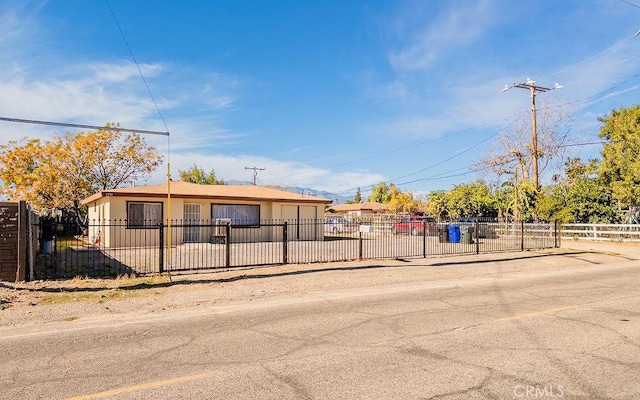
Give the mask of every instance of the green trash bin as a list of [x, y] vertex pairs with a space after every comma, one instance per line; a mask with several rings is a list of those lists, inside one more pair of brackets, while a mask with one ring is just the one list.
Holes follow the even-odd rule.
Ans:
[[473, 236], [474, 232], [474, 228], [472, 227], [466, 227], [461, 229], [461, 243], [464, 244], [472, 244], [474, 243]]
[[447, 227], [446, 226], [444, 227], [438, 227], [438, 231], [439, 243], [448, 243], [449, 241], [449, 235]]

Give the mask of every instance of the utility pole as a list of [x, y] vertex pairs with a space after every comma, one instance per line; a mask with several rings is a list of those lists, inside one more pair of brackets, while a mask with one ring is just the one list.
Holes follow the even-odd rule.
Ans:
[[252, 167], [245, 167], [245, 170], [253, 170], [253, 181], [252, 181], [254, 186], [256, 185], [257, 171], [261, 171], [265, 170], [265, 168], [261, 168], [254, 166]]
[[555, 89], [560, 89], [564, 87], [556, 82], [553, 88], [549, 88], [536, 85], [534, 81], [528, 78], [524, 83], [513, 84], [512, 86], [506, 85], [501, 92], [504, 92], [512, 88], [518, 88], [525, 89], [530, 91], [531, 103], [532, 138], [532, 148], [534, 175], [535, 201], [535, 217], [537, 220], [537, 205], [539, 189], [539, 169], [538, 162], [540, 155], [538, 150], [537, 127], [536, 108], [535, 97], [537, 93], [543, 93]]

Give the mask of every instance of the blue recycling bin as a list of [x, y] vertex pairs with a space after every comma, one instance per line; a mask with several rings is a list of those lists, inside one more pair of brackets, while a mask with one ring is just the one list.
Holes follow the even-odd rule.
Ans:
[[448, 228], [449, 238], [449, 242], [452, 243], [459, 243], [460, 241], [461, 235], [461, 231], [459, 226], [457, 225], [449, 225]]

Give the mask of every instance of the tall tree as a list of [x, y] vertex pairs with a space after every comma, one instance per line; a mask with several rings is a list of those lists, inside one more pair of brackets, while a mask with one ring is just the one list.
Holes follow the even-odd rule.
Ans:
[[368, 201], [373, 202], [383, 203], [387, 204], [391, 199], [391, 188], [396, 186], [392, 184], [388, 185], [384, 182], [382, 182], [377, 185], [373, 187], [371, 192], [368, 198]]
[[[532, 127], [529, 113], [522, 113], [511, 128], [502, 130], [493, 141], [492, 150], [481, 159], [477, 166], [478, 169], [491, 170], [499, 176], [508, 175], [517, 175], [520, 180], [533, 180], [533, 164], [534, 156], [532, 142]], [[567, 106], [560, 106], [558, 98], [546, 98], [537, 109], [537, 147], [540, 176], [552, 165], [560, 161], [567, 144], [575, 139], [568, 135], [570, 122]]]
[[207, 185], [225, 185], [224, 181], [221, 179], [217, 179], [213, 168], [207, 174], [203, 169], [195, 164], [185, 171], [179, 170], [179, 173], [182, 181], [192, 183]]
[[493, 197], [492, 190], [483, 180], [478, 180], [472, 183], [456, 185], [453, 189], [448, 192], [447, 197], [447, 207], [452, 218], [468, 216], [477, 217], [497, 217], [497, 212]]
[[354, 198], [354, 202], [357, 203], [361, 203], [362, 201], [361, 191], [360, 187], [358, 187]]
[[598, 119], [603, 123], [599, 136], [605, 140], [602, 152], [602, 161], [600, 165], [599, 172], [605, 183], [610, 185], [614, 196], [620, 203], [622, 208], [629, 210], [629, 217], [636, 215], [640, 202], [640, 105], [629, 108], [623, 108], [619, 110], [613, 110], [610, 115]]
[[447, 192], [443, 190], [440, 190], [429, 193], [427, 197], [427, 213], [438, 219], [444, 219], [449, 216], [446, 198]]
[[534, 159], [538, 159], [538, 177], [542, 177], [545, 172], [555, 167], [559, 167], [568, 143], [575, 141], [575, 137], [569, 136], [570, 129], [569, 125], [571, 121], [568, 115], [568, 106], [560, 104], [559, 97], [544, 97], [536, 114], [537, 127], [536, 154], [534, 151], [532, 129], [530, 114], [526, 113], [520, 114], [513, 126], [500, 132], [493, 141], [492, 150], [483, 157], [477, 164], [475, 168], [480, 171], [491, 171], [499, 177], [506, 177], [506, 181], [510, 181], [515, 191], [528, 190], [530, 185], [534, 190], [532, 202], [535, 217], [537, 189], [535, 185]]
[[391, 198], [388, 204], [388, 209], [393, 211], [396, 213], [410, 213], [412, 214], [416, 212], [418, 204], [414, 198], [412, 193], [408, 192], [402, 192], [395, 187], [396, 186], [391, 186]]
[[79, 216], [83, 214], [80, 205], [80, 201], [98, 191], [131, 185], [149, 177], [163, 160], [154, 146], [148, 146], [143, 138], [134, 133], [125, 134], [108, 124], [104, 129], [88, 132], [67, 133], [48, 141], [22, 139], [0, 146], [0, 179], [3, 183], [0, 192], [11, 199], [26, 200], [42, 214], [58, 209], [69, 211]]
[[578, 158], [570, 158], [565, 164], [565, 179], [553, 186], [547, 188], [540, 200], [540, 216], [548, 221], [555, 220], [567, 223], [615, 223], [620, 221], [617, 205], [611, 187], [603, 182], [596, 174], [597, 168], [597, 160], [591, 160], [586, 164]]

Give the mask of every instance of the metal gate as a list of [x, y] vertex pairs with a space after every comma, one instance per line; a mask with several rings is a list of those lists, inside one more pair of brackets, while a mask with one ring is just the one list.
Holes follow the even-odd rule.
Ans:
[[200, 242], [200, 232], [201, 208], [200, 204], [190, 203], [185, 203], [183, 206], [183, 213], [184, 217], [185, 225], [183, 229], [183, 242], [188, 243], [196, 243]]

